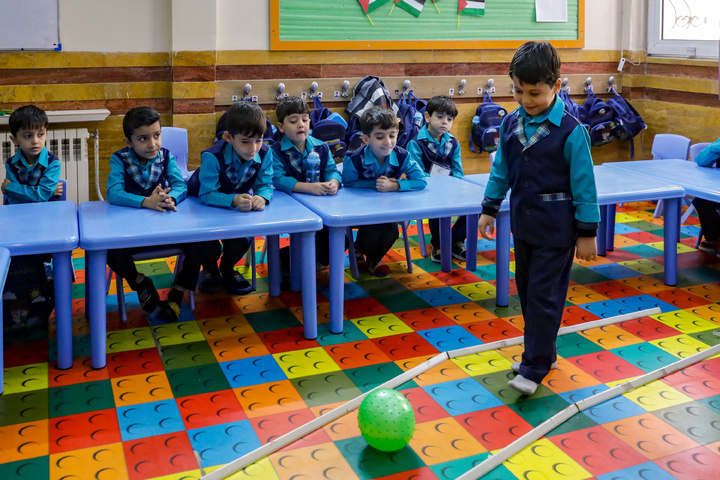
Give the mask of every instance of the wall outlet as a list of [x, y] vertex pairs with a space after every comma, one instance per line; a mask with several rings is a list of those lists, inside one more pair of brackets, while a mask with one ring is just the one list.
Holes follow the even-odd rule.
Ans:
[[619, 62], [617, 69], [621, 73], [624, 67], [624, 63], [625, 65], [626, 59], [623, 57], [622, 57]]

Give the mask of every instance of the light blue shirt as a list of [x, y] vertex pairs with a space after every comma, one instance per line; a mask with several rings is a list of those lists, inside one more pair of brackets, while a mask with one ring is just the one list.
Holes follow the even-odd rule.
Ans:
[[[288, 174], [282, 161], [271, 149], [273, 160], [273, 184], [275, 188], [286, 193], [291, 194], [295, 185], [299, 183], [295, 178]], [[304, 152], [300, 152], [294, 144], [284, 135], [280, 143], [282, 151], [293, 150], [297, 151], [303, 161], [315, 147], [325, 143], [309, 135], [306, 139]], [[324, 174], [325, 182], [335, 179], [342, 184], [342, 177], [338, 170], [333, 158], [329, 155]]]
[[720, 160], [720, 139], [718, 139], [709, 145], [704, 149], [695, 157], [695, 161], [698, 165], [706, 167], [711, 166], [719, 160]]
[[[400, 175], [405, 174], [406, 179], [398, 179], [399, 191], [419, 190], [424, 189], [426, 185], [425, 174], [423, 170], [412, 157], [408, 154], [400, 168]], [[344, 165], [342, 174], [343, 184], [348, 187], [376, 189], [376, 179], [370, 180], [365, 180], [360, 178], [350, 157], [346, 156], [344, 161]], [[375, 172], [385, 171], [388, 164], [392, 166], [400, 166], [396, 152], [397, 146], [385, 160], [382, 167], [374, 155], [370, 146], [366, 146], [363, 151], [363, 165], [373, 165]]]
[[31, 168], [21, 150], [18, 150], [16, 154], [10, 159], [10, 163], [21, 163], [30, 172], [37, 168], [41, 167], [45, 168], [37, 186], [30, 186], [21, 184], [10, 169], [5, 168], [6, 178], [11, 181], [5, 188], [5, 196], [9, 204], [13, 204], [46, 202], [53, 197], [59, 181], [62, 167], [59, 161], [48, 163], [49, 155], [47, 148], [43, 148], [39, 155], [37, 160]]
[[[450, 141], [454, 137], [449, 133], [444, 133], [441, 137], [439, 141], [434, 139], [429, 133], [426, 123], [419, 133], [417, 138], [418, 140], [427, 139], [438, 146], [438, 151], [443, 152], [445, 148], [446, 143]], [[464, 174], [461, 157], [461, 150], [459, 142], [451, 154], [451, 176], [458, 178], [462, 178]], [[412, 157], [418, 164], [422, 168], [424, 164], [422, 159], [423, 153], [415, 138], [407, 144], [406, 148]]]

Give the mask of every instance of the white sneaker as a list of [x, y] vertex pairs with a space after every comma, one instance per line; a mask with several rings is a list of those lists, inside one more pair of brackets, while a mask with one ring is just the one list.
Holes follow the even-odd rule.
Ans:
[[526, 378], [521, 375], [517, 375], [514, 379], [508, 382], [509, 386], [519, 392], [525, 395], [530, 395], [534, 394], [538, 386], [538, 384]]
[[[512, 370], [516, 373], [518, 373], [520, 368], [521, 362], [515, 362], [511, 364], [511, 366]], [[557, 361], [551, 364], [551, 370], [553, 369], [557, 369], [558, 365]]]

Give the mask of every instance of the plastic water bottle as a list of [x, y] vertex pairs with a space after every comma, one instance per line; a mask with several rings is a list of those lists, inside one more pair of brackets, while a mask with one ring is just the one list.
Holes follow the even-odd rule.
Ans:
[[423, 123], [423, 117], [421, 113], [416, 111], [414, 114], [413, 118], [413, 122], [415, 126], [421, 127]]
[[320, 158], [318, 153], [312, 150], [308, 155], [306, 159], [306, 183], [315, 183], [320, 182]]
[[472, 119], [472, 124], [475, 126], [479, 126], [480, 122], [480, 117], [476, 115]]

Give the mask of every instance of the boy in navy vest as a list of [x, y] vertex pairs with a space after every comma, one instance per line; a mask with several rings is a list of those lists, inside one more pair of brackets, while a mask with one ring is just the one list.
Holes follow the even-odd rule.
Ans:
[[[198, 197], [207, 205], [224, 208], [236, 208], [241, 212], [262, 211], [272, 198], [272, 156], [269, 148], [263, 141], [266, 125], [266, 117], [260, 106], [253, 102], [240, 102], [233, 105], [228, 111], [226, 117], [227, 129], [223, 134], [223, 138], [201, 154], [201, 168], [197, 170], [189, 181], [191, 192], [198, 184]], [[247, 251], [251, 243], [249, 238], [222, 239], [222, 250], [218, 242], [214, 242], [202, 262], [205, 277], [200, 284], [201, 290], [216, 291], [222, 285], [231, 294], [245, 294], [252, 290], [251, 284], [234, 268]]]
[[[464, 176], [461, 158], [461, 148], [456, 138], [449, 132], [458, 113], [456, 105], [450, 97], [445, 95], [434, 96], [429, 100], [424, 114], [426, 122], [416, 138], [410, 141], [407, 146], [407, 150], [414, 160], [423, 168], [427, 175], [450, 175], [460, 179]], [[459, 216], [452, 228], [452, 256], [462, 261], [466, 261], [466, 248], [464, 243], [466, 236], [466, 216]], [[439, 219], [435, 218], [428, 221], [431, 234], [431, 260], [437, 263], [441, 263], [440, 250]]]
[[[276, 189], [288, 194], [297, 193], [316, 195], [335, 195], [340, 187], [342, 179], [326, 143], [309, 135], [310, 129], [310, 107], [302, 98], [288, 96], [279, 101], [276, 108], [278, 130], [284, 134], [282, 140], [273, 144], [271, 148], [273, 156], [273, 183]], [[316, 235], [316, 257], [319, 268], [329, 264], [329, 237], [328, 228], [324, 226]], [[315, 183], [306, 183], [306, 159], [311, 151], [318, 153], [320, 160], [320, 181]], [[280, 259], [286, 259], [289, 255], [285, 253]], [[280, 252], [288, 252], [285, 248]]]
[[[701, 251], [715, 255], [720, 257], [720, 214], [718, 210], [720, 209], [720, 203], [695, 197], [693, 203], [698, 214], [703, 235], [705, 239], [697, 248]], [[717, 165], [720, 160], [720, 138], [699, 152], [694, 161], [699, 165], [705, 167], [712, 167]]]
[[17, 109], [10, 115], [9, 122], [11, 139], [18, 149], [15, 155], [8, 160], [5, 165], [6, 177], [2, 182], [1, 189], [6, 198], [8, 204], [46, 202], [54, 196], [62, 194], [62, 186], [59, 182], [61, 167], [60, 161], [45, 147], [48, 123], [48, 117], [43, 110], [33, 105], [26, 105]]
[[[162, 212], [177, 212], [176, 205], [187, 197], [187, 188], [174, 156], [166, 149], [162, 148], [160, 115], [153, 108], [143, 106], [129, 110], [122, 121], [126, 147], [114, 153], [110, 160], [110, 171], [107, 183], [107, 199], [111, 204], [138, 208], [147, 208]], [[185, 258], [181, 269], [175, 279], [166, 301], [160, 301], [158, 293], [151, 279], [137, 271], [132, 255], [145, 249], [140, 247], [109, 250], [107, 254], [107, 265], [127, 281], [132, 290], [136, 291], [142, 308], [147, 313], [158, 316], [165, 321], [178, 321], [180, 306], [185, 292], [194, 290], [196, 286], [205, 242], [167, 246], [183, 250]]]
[[[426, 187], [425, 173], [411, 157], [406, 150], [396, 146], [399, 129], [399, 122], [394, 112], [386, 107], [371, 107], [364, 112], [360, 118], [363, 146], [345, 157], [342, 175], [344, 186], [352, 188], [368, 188], [383, 192], [420, 190]], [[388, 266], [380, 262], [398, 237], [398, 227], [396, 222], [391, 223], [359, 226], [355, 243], [359, 266], [366, 263], [368, 271], [373, 275], [379, 277], [387, 276], [390, 270]]]
[[507, 192], [511, 188], [510, 205], [511, 228], [514, 238], [516, 268], [515, 275], [525, 326], [525, 348], [521, 361], [511, 366], [518, 374], [508, 385], [525, 395], [531, 395], [550, 370], [557, 367], [556, 338], [562, 318], [574, 253], [579, 260], [596, 260], [595, 235], [600, 218], [588, 133], [576, 118], [566, 112], [558, 94], [561, 85], [560, 60], [554, 48], [548, 43], [527, 42], [519, 48], [511, 62], [509, 71], [514, 87], [513, 94], [520, 107], [507, 116], [501, 126], [500, 141], [486, 190], [480, 222], [480, 234], [487, 239], [494, 230], [494, 219]]

